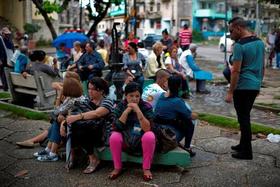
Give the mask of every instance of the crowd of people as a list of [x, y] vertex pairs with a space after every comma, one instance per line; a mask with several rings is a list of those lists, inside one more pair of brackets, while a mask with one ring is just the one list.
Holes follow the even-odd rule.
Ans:
[[[121, 159], [122, 151], [133, 155], [143, 155], [143, 178], [146, 182], [152, 179], [151, 166], [154, 154], [168, 151], [173, 148], [167, 147], [162, 140], [163, 132], [168, 130], [175, 135], [174, 143], [189, 152], [191, 157], [196, 155], [191, 148], [191, 143], [197, 117], [185, 99], [190, 97], [190, 89], [188, 81], [190, 78], [196, 80], [196, 93], [201, 94], [207, 94], [211, 93], [206, 88], [206, 81], [212, 79], [212, 73], [201, 69], [195, 62], [197, 45], [192, 43], [191, 32], [186, 24], [179, 35], [179, 41], [173, 41], [165, 28], [162, 33], [163, 37], [161, 41], [154, 44], [150, 55], [143, 48], [143, 43], [134, 37], [134, 32], [130, 33], [129, 37], [121, 46], [123, 53], [123, 69], [126, 79], [123, 88], [123, 100], [116, 102], [116, 89], [110, 80], [103, 80], [102, 75], [102, 70], [110, 65], [110, 49], [112, 44], [111, 33], [107, 30], [103, 40], [99, 41], [97, 47], [95, 42], [89, 41], [85, 43], [75, 42], [72, 50], [66, 48], [64, 43], [60, 44], [55, 58], [49, 58], [43, 50], [32, 51], [29, 55], [26, 46], [20, 47], [14, 65], [14, 71], [23, 75], [31, 74], [35, 71], [41, 71], [53, 76], [61, 77], [61, 82], [55, 82], [52, 86], [57, 92], [57, 99], [55, 103], [55, 108], [51, 115], [50, 128], [34, 138], [21, 142], [17, 142], [17, 146], [28, 147], [48, 139], [48, 143], [44, 149], [33, 154], [38, 161], [57, 161], [59, 148], [66, 144], [67, 170], [76, 166], [77, 150], [84, 150], [88, 157], [88, 164], [82, 173], [87, 174], [93, 173], [101, 162], [94, 152], [94, 148], [100, 148], [104, 146], [109, 146], [112, 156], [114, 167], [113, 171], [108, 175], [111, 180], [115, 179], [123, 172]], [[233, 52], [230, 86], [226, 101], [231, 102], [233, 98], [241, 129], [241, 137], [240, 144], [231, 148], [238, 152], [233, 154], [233, 158], [252, 159], [250, 120], [250, 111], [255, 98], [259, 90], [263, 76], [262, 63], [262, 42], [247, 31], [244, 20], [239, 17], [230, 21], [230, 31], [236, 42]], [[144, 88], [144, 78], [156, 81]], [[5, 43], [5, 48], [14, 50], [12, 43]], [[11, 34], [7, 28], [2, 30], [2, 34]], [[257, 62], [256, 66], [251, 64], [252, 59]], [[7, 57], [5, 61], [1, 60], [7, 66]], [[184, 145], [179, 144], [184, 138]], [[5, 79], [1, 77], [4, 86]], [[253, 50], [259, 52], [253, 54]], [[241, 62], [247, 65], [241, 66]], [[246, 77], [251, 77], [249, 81]]]

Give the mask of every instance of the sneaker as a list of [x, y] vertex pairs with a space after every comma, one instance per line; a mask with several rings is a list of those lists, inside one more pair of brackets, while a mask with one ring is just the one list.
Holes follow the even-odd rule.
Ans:
[[47, 162], [58, 161], [59, 159], [58, 155], [52, 155], [54, 156], [47, 155], [43, 155], [45, 156], [40, 156], [36, 159], [39, 161], [45, 162], [43, 161]]
[[197, 93], [202, 94], [208, 94], [212, 93], [208, 90], [204, 90], [202, 91], [197, 91]]
[[49, 152], [44, 149], [40, 151], [33, 154], [34, 157], [38, 157], [45, 156], [49, 154]]
[[191, 150], [193, 149], [189, 148], [185, 148], [185, 149], [190, 155], [190, 157], [194, 157], [196, 154], [197, 153]]

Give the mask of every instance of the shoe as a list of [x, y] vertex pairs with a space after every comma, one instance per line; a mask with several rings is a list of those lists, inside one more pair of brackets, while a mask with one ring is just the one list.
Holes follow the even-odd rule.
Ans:
[[231, 147], [232, 150], [237, 151], [241, 151], [241, 147], [239, 143], [238, 145], [232, 146]]
[[197, 91], [197, 93], [202, 94], [208, 94], [212, 93], [208, 90], [204, 90], [202, 91]]
[[27, 148], [32, 148], [36, 145], [32, 142], [30, 141], [24, 141], [22, 142], [16, 142], [16, 145], [20, 147]]
[[45, 162], [43, 161], [47, 162], [58, 161], [59, 159], [58, 155], [52, 155], [54, 156], [47, 155], [43, 156], [40, 156], [36, 159], [39, 161]]
[[110, 180], [114, 180], [118, 178], [123, 172], [123, 171], [121, 168], [120, 171], [119, 169], [117, 173], [114, 173], [112, 171], [108, 177]]
[[232, 156], [233, 158], [245, 160], [252, 160], [253, 158], [253, 157], [252, 153], [238, 152], [237, 153], [233, 153]]
[[34, 157], [38, 157], [45, 156], [49, 154], [49, 152], [44, 149], [40, 151], [33, 154]]
[[191, 150], [193, 149], [189, 148], [185, 148], [185, 149], [190, 155], [190, 157], [194, 157], [196, 154], [197, 153]]
[[94, 163], [90, 163], [84, 171], [83, 169], [83, 173], [86, 174], [90, 174], [94, 172], [97, 168], [100, 163], [100, 160], [98, 160]]
[[152, 180], [153, 176], [152, 178], [152, 174], [143, 174], [143, 180], [147, 182], [151, 180]]

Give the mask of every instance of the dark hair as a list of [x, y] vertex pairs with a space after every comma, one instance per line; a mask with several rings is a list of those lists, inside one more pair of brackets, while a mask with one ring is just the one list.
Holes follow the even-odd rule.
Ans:
[[82, 87], [81, 82], [74, 78], [65, 78], [63, 82], [63, 87], [62, 94], [66, 97], [76, 97], [74, 98], [80, 97], [83, 93], [83, 91]]
[[139, 48], [144, 48], [144, 43], [142, 42], [138, 42], [137, 45]]
[[184, 26], [184, 29], [188, 29], [189, 28], [188, 24], [184, 24], [183, 28]]
[[168, 80], [168, 86], [170, 94], [169, 98], [170, 97], [178, 97], [179, 93], [179, 90], [181, 86], [181, 77], [180, 77], [176, 75], [173, 75], [169, 77]]
[[156, 79], [161, 79], [163, 77], [169, 76], [168, 77], [172, 74], [166, 69], [160, 69], [155, 73]]
[[72, 78], [77, 80], [80, 81], [80, 77], [78, 73], [71, 71], [67, 71], [65, 75], [65, 78]]
[[67, 45], [65, 43], [61, 43], [60, 42], [59, 47], [65, 47]]
[[229, 21], [228, 24], [231, 24], [242, 27], [242, 28], [246, 28], [248, 25], [247, 20], [246, 22], [243, 18], [239, 17], [235, 17]]
[[98, 44], [100, 47], [100, 48], [104, 48], [105, 47], [105, 43], [103, 39], [101, 39]]
[[89, 44], [92, 49], [94, 50], [96, 46], [95, 42], [94, 41], [90, 41], [86, 43]]
[[142, 89], [140, 85], [138, 83], [134, 82], [131, 82], [127, 84], [125, 88], [125, 95], [126, 95], [133, 92], [137, 91], [141, 94], [139, 95], [142, 95]]
[[164, 29], [162, 32], [162, 34], [164, 34], [168, 35], [168, 33], [167, 29]]
[[99, 77], [92, 77], [94, 78], [90, 79], [88, 84], [92, 84], [95, 88], [96, 89], [100, 91], [103, 91], [106, 96], [109, 94], [109, 87], [107, 81], [106, 81], [103, 79]]
[[31, 52], [29, 56], [30, 60], [33, 61], [43, 61], [45, 59], [46, 53], [44, 51], [40, 50], [35, 50]]
[[138, 51], [136, 43], [132, 42], [131, 41], [128, 45], [134, 49], [136, 53]]

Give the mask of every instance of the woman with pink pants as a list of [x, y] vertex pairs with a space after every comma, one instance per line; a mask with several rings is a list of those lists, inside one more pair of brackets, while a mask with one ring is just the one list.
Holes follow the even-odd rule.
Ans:
[[152, 174], [150, 170], [152, 162], [156, 144], [156, 138], [153, 132], [151, 131], [152, 123], [154, 116], [152, 106], [146, 102], [141, 99], [142, 89], [138, 83], [132, 82], [125, 87], [125, 99], [117, 105], [117, 106], [114, 110], [115, 119], [114, 128], [115, 130], [110, 137], [110, 148], [114, 164], [114, 170], [110, 173], [109, 178], [113, 180], [117, 178], [122, 172], [122, 167], [121, 156], [122, 150], [126, 151], [128, 154], [139, 155], [143, 154], [143, 178], [146, 182], [152, 179]]

